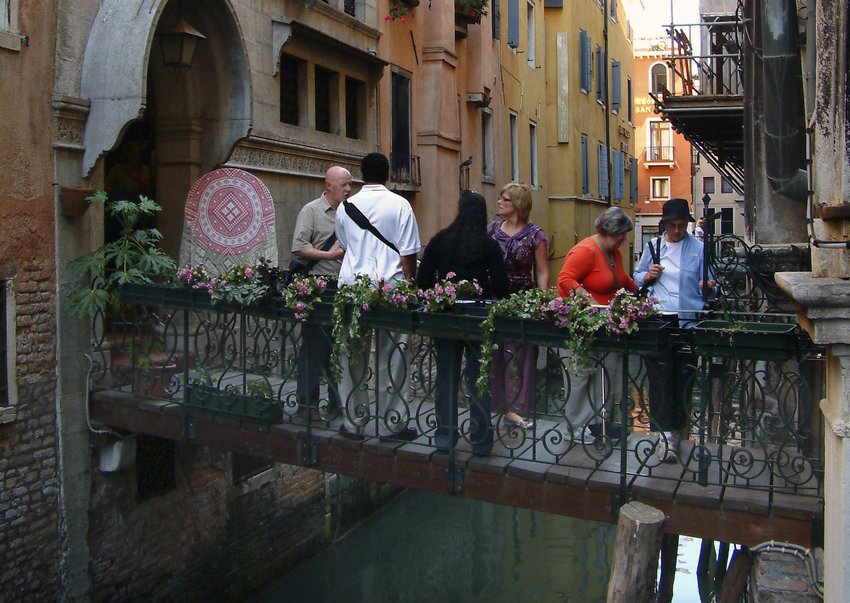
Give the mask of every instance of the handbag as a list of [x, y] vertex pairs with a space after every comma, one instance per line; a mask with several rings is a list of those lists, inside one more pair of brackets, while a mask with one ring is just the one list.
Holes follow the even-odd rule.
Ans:
[[[291, 259], [282, 278], [282, 282], [283, 286], [288, 286], [297, 277], [308, 275], [310, 271], [319, 260], [303, 262], [296, 256]], [[328, 251], [336, 241], [336, 233], [333, 233], [331, 236], [320, 249], [322, 251]]]

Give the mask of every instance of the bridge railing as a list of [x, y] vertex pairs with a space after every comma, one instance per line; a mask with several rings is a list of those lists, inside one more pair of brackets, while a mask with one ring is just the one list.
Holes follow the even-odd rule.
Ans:
[[[457, 444], [447, 452], [451, 463], [483, 448], [472, 437], [474, 419], [490, 415], [494, 443], [489, 456], [565, 469], [572, 479], [605, 483], [624, 498], [638, 489], [665, 483], [675, 490], [685, 483], [726, 492], [733, 489], [818, 498], [822, 496], [821, 418], [816, 403], [822, 396], [824, 355], [793, 322], [792, 315], [768, 314], [763, 322], [750, 313], [744, 322], [729, 322], [728, 315], [709, 317], [694, 329], [674, 329], [658, 323], [645, 324], [636, 335], [618, 339], [601, 335], [586, 358], [576, 359], [563, 343], [563, 331], [545, 322], [514, 319], [497, 326], [497, 339], [504, 348], [514, 350], [502, 372], [490, 375], [489, 394], [502, 393], [503, 404], [481, 409], [474, 389], [475, 367], [463, 360], [459, 373], [448, 375], [459, 382], [456, 423], [450, 425]], [[438, 423], [436, 412], [437, 358], [434, 341], [463, 341], [476, 350], [481, 342], [481, 310], [434, 317], [409, 310], [366, 314], [373, 335], [362, 353], [372, 355], [368, 368], [351, 377], [352, 393], [339, 413], [330, 404], [340, 390], [334, 379], [319, 367], [319, 398], [304, 400], [298, 396], [299, 359], [319, 336], [331, 337], [331, 305], [321, 303], [303, 324], [276, 299], [247, 308], [212, 305], [207, 293], [174, 286], [137, 286], [124, 292], [125, 309], [94, 320], [92, 389], [120, 389], [178, 404], [188, 413], [207, 413], [269, 424], [286, 423], [303, 427], [307, 438], [315, 429], [337, 430], [346, 413], [364, 439], [373, 439], [404, 426], [416, 429], [417, 443], [435, 447]], [[685, 397], [688, 426], [675, 463], [661, 462], [656, 451], [666, 441], [658, 435], [657, 412], [649, 398], [651, 383], [665, 387], [654, 375], [675, 350], [680, 358], [677, 390]], [[401, 370], [387, 380], [388, 358], [377, 358], [372, 343], [379, 337], [386, 338]], [[523, 427], [508, 420], [513, 409], [533, 424]], [[518, 393], [531, 390], [531, 406], [519, 408]], [[522, 348], [531, 346], [531, 361], [523, 360]]]

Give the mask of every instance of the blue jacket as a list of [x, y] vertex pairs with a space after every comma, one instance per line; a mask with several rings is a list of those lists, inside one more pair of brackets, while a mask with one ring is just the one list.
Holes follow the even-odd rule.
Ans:
[[[682, 326], [692, 327], [697, 316], [694, 310], [701, 310], [704, 306], [704, 302], [699, 284], [703, 277], [703, 243], [688, 233], [683, 240], [680, 274], [678, 287], [679, 293], [679, 305], [682, 310], [692, 310], [692, 312], [680, 311], [678, 313]], [[653, 263], [649, 245], [655, 246], [657, 238], [649, 241], [642, 254], [634, 273], [633, 277], [638, 287], [642, 287], [644, 283], [644, 277]], [[661, 236], [661, 255], [663, 256], [667, 241]], [[713, 280], [713, 276], [709, 272], [709, 280]], [[650, 295], [653, 289], [650, 285]], [[685, 322], [690, 318], [690, 322]]]

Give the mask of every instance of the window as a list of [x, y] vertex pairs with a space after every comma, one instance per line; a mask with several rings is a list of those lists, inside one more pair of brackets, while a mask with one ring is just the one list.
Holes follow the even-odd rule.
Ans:
[[627, 99], [626, 97], [627, 107], [627, 120], [630, 124], [634, 122], [633, 100], [632, 83], [631, 78], [627, 78], [626, 83], [626, 91]]
[[620, 84], [621, 74], [621, 67], [619, 61], [613, 60], [611, 68], [611, 87], [612, 95], [611, 108], [613, 112], [619, 112], [621, 104], [621, 88]]
[[493, 182], [495, 177], [495, 154], [493, 140], [493, 120], [491, 110], [486, 109], [481, 112], [482, 126], [482, 179], [489, 182]]
[[608, 150], [606, 146], [600, 142], [598, 145], [598, 174], [599, 196], [602, 197], [609, 197], [608, 169]]
[[0, 424], [12, 422], [16, 419], [17, 389], [16, 378], [16, 307], [14, 286], [15, 270], [0, 266]]
[[591, 39], [586, 31], [580, 30], [579, 34], [580, 50], [580, 89], [586, 93], [591, 92], [592, 80]]
[[646, 244], [651, 240], [659, 235], [659, 229], [657, 225], [653, 226], [648, 225], [644, 225], [641, 229], [641, 243], [640, 252], [641, 254], [645, 248], [646, 250]]
[[306, 126], [306, 115], [302, 93], [306, 86], [306, 62], [287, 54], [282, 54], [280, 70], [281, 77], [280, 96], [280, 121], [287, 124], [298, 126]]
[[638, 193], [637, 161], [636, 157], [631, 157], [629, 161], [630, 167], [630, 172], [629, 176], [630, 180], [630, 203], [633, 204], [637, 203]]
[[19, 0], [0, 0], [0, 48], [17, 51], [21, 50], [22, 37], [18, 33], [18, 4]]
[[366, 87], [365, 83], [354, 78], [345, 77], [345, 127], [346, 137], [354, 139], [365, 138], [366, 94]]
[[273, 467], [273, 462], [269, 460], [233, 453], [231, 461], [231, 470], [232, 484], [238, 484]]
[[609, 0], [610, 10], [610, 17], [612, 21], [616, 22], [617, 20], [617, 0]]
[[537, 126], [532, 121], [529, 125], [530, 166], [530, 183], [532, 187], [537, 187], [539, 184], [537, 145]]
[[510, 171], [511, 181], [518, 183], [519, 179], [518, 136], [517, 115], [512, 112], [509, 116], [510, 154]]
[[650, 79], [651, 85], [649, 90], [656, 95], [662, 95], [664, 90], [667, 88], [667, 67], [662, 63], [656, 63], [651, 67]]
[[140, 503], [173, 490], [176, 486], [176, 452], [175, 443], [169, 440], [141, 434], [137, 436], [136, 461], [136, 501]]
[[315, 129], [327, 133], [338, 133], [338, 128], [335, 122], [339, 113], [334, 109], [339, 106], [338, 99], [338, 74], [316, 66], [314, 76]]
[[491, 34], [493, 40], [500, 40], [500, 25], [501, 19], [500, 10], [501, 0], [492, 0], [490, 10], [492, 16], [491, 23]]
[[669, 198], [670, 190], [670, 177], [650, 177], [650, 198], [653, 200], [665, 200]]
[[583, 195], [589, 195], [589, 159], [588, 140], [587, 135], [583, 134], [581, 136], [581, 182], [582, 189], [581, 191]]
[[733, 234], [734, 228], [734, 219], [733, 208], [721, 208], [720, 211], [721, 215], [720, 224], [720, 234]]
[[508, 0], [508, 46], [514, 49], [518, 48], [519, 44], [519, 0]]
[[733, 188], [731, 182], [725, 177], [721, 175], [721, 193], [733, 193]]
[[703, 193], [710, 195], [715, 193], [715, 181], [714, 177], [703, 177]]
[[669, 122], [658, 120], [652, 120], [648, 122], [648, 141], [646, 152], [646, 158], [647, 162], [673, 162], [672, 133]]
[[612, 197], [616, 200], [622, 200], [625, 196], [625, 155], [622, 151], [614, 150], [613, 155], [612, 188]]
[[527, 52], [527, 59], [529, 66], [533, 68], [535, 65], [535, 18], [534, 5], [528, 2], [527, 7], [527, 43], [528, 47]]
[[601, 46], [597, 45], [595, 53], [596, 61], [596, 77], [597, 101], [605, 103], [606, 98], [606, 92], [604, 88], [605, 66], [604, 61], [604, 57]]
[[394, 180], [404, 179], [395, 174], [404, 174], [409, 177], [411, 158], [411, 144], [412, 140], [411, 127], [411, 80], [404, 74], [393, 71], [391, 78], [392, 97], [391, 101], [392, 105], [391, 112], [392, 123], [391, 142], [391, 157], [390, 162]]

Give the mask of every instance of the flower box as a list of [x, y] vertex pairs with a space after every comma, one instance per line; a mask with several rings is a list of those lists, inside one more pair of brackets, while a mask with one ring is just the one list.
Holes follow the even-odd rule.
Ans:
[[410, 309], [401, 309], [382, 308], [362, 313], [362, 318], [368, 328], [380, 330], [408, 333], [412, 333], [416, 331], [418, 327], [417, 312]]
[[621, 352], [628, 348], [628, 352], [656, 352], [668, 348], [670, 331], [663, 321], [649, 319], [640, 322], [637, 331], [628, 335], [620, 335], [611, 333], [604, 329], [597, 330], [591, 349], [595, 351]]
[[488, 312], [488, 306], [483, 304], [458, 304], [452, 312], [418, 312], [419, 328], [420, 333], [433, 337], [451, 339], [461, 339], [471, 341], [482, 341], [483, 337], [482, 323], [486, 319]]
[[135, 284], [130, 283], [120, 286], [120, 298], [127, 303], [165, 308], [171, 308], [189, 310], [211, 310], [213, 306], [211, 298], [207, 291], [183, 286], [151, 284]]
[[283, 418], [283, 412], [277, 401], [261, 395], [248, 395], [229, 390], [223, 390], [211, 386], [199, 384], [189, 384], [186, 388], [185, 402], [187, 406], [237, 418], [253, 420], [272, 424], [281, 422]]
[[569, 337], [568, 330], [557, 327], [551, 322], [542, 320], [505, 316], [497, 316], [494, 321], [495, 331], [495, 340], [502, 341], [532, 343], [552, 347], [565, 347], [565, 342]]
[[482, 14], [481, 11], [469, 6], [460, 5], [456, 4], [455, 9], [455, 19], [457, 24], [471, 24], [480, 23]]
[[693, 346], [700, 353], [712, 356], [762, 360], [784, 360], [795, 354], [797, 346], [796, 324], [745, 322], [730, 323], [723, 320], [705, 320], [699, 322], [691, 331]]

